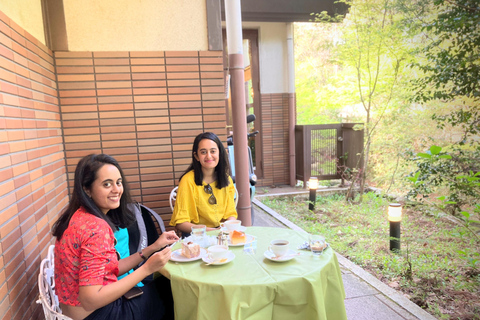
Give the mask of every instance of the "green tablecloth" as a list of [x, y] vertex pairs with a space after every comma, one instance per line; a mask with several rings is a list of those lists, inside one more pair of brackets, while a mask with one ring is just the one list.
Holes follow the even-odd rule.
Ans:
[[[254, 255], [243, 254], [243, 246], [230, 248], [236, 256], [234, 260], [224, 265], [207, 265], [201, 260], [184, 263], [170, 261], [160, 272], [170, 279], [175, 303], [175, 318], [179, 320], [204, 319], [260, 320], [271, 319], [279, 320], [286, 319], [330, 319], [347, 319], [344, 303], [345, 294], [338, 262], [334, 252], [330, 247], [319, 257], [314, 257], [309, 251], [295, 249], [308, 238], [306, 234], [288, 229], [257, 227], [248, 227], [246, 233], [257, 237], [257, 249]], [[290, 241], [290, 248], [303, 253], [288, 262], [274, 262], [263, 257], [272, 239], [285, 239]], [[181, 246], [177, 245], [172, 249], [177, 249]]]

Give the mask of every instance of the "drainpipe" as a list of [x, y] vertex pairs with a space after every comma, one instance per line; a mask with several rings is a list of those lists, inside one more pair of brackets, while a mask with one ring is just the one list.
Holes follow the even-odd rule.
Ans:
[[294, 40], [294, 27], [293, 23], [287, 23], [287, 53], [288, 75], [288, 105], [289, 123], [288, 127], [289, 147], [289, 170], [290, 184], [292, 187], [296, 185], [296, 181], [295, 148], [295, 127], [296, 123], [295, 100], [295, 73]]
[[234, 146], [235, 150], [234, 156], [236, 180], [236, 185], [239, 195], [239, 200], [237, 206], [238, 219], [242, 221], [242, 225], [251, 226], [251, 207], [250, 194], [248, 149], [246, 115], [244, 67], [241, 10], [240, 0], [225, 0], [225, 14], [227, 41], [229, 58], [229, 67], [231, 78], [231, 92]]

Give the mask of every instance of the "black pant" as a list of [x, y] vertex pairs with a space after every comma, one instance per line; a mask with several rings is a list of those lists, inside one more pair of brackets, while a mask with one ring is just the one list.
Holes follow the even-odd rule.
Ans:
[[154, 280], [144, 280], [145, 285], [142, 289], [144, 293], [141, 295], [130, 300], [122, 297], [107, 305], [96, 310], [83, 320], [107, 320], [109, 319], [116, 320], [120, 319], [125, 320], [135, 320], [156, 319], [167, 320], [174, 319], [173, 303], [173, 299], [171, 291], [170, 281], [166, 278], [162, 276]]

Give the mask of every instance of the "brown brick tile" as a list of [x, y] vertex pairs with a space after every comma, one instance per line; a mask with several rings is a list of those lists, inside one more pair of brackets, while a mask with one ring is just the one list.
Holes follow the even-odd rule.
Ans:
[[[69, 52], [56, 51], [54, 54], [55, 58], [90, 58], [93, 56], [92, 52]], [[64, 59], [60, 59], [58, 60], [62, 60]]]
[[99, 89], [97, 90], [97, 94], [100, 96], [113, 96], [126, 95], [130, 95], [132, 94], [132, 90], [129, 88], [123, 88], [121, 89]]
[[98, 73], [129, 73], [130, 71], [130, 67], [128, 66], [95, 66], [95, 72]]
[[108, 73], [104, 74], [96, 74], [96, 77], [97, 81], [114, 81], [131, 80], [131, 74], [129, 73], [121, 73], [113, 74]]
[[127, 104], [109, 104], [99, 105], [98, 107], [99, 111], [116, 111], [133, 110], [134, 108], [133, 104], [125, 103]]
[[[135, 80], [162, 80], [166, 79], [166, 74], [164, 73], [136, 73], [132, 74], [132, 79]], [[165, 86], [165, 84], [162, 85]]]
[[133, 65], [161, 65], [165, 64], [165, 62], [164, 58], [131, 58], [130, 62], [132, 66]]
[[93, 66], [58, 66], [56, 69], [58, 74], [84, 74], [93, 73], [94, 71]]
[[154, 57], [152, 58], [159, 57], [164, 57], [165, 55], [166, 54], [162, 51], [149, 51], [145, 52], [135, 51], [134, 52], [130, 52], [130, 56], [131, 58], [135, 58], [140, 57], [138, 58], [149, 57]]
[[82, 89], [95, 89], [95, 82], [62, 82], [64, 83], [59, 83], [58, 88], [61, 90]]
[[143, 110], [162, 109], [168, 109], [168, 103], [164, 102], [153, 102], [149, 103], [136, 103], [134, 104], [135, 108], [135, 110]]
[[168, 87], [189, 87], [187, 86], [195, 87], [200, 85], [200, 81], [199, 79], [185, 80], [173, 80], [169, 79], [167, 82]]
[[170, 102], [169, 104], [170, 108], [174, 109], [175, 108], [201, 108], [202, 104], [201, 101], [181, 101], [179, 102]]
[[99, 114], [100, 118], [104, 119], [105, 118], [132, 118], [134, 115], [133, 109], [132, 111], [119, 111], [101, 112]]
[[100, 125], [103, 126], [117, 126], [130, 125], [134, 124], [134, 121], [136, 120], [129, 118], [122, 118], [120, 119], [101, 119], [100, 121]]
[[144, 117], [161, 116], [168, 116], [168, 110], [165, 110], [162, 109], [158, 110], [136, 110], [135, 112], [135, 116], [138, 118]]
[[201, 64], [200, 66], [200, 70], [203, 72], [219, 71], [223, 72], [223, 65], [219, 64], [215, 65], [209, 65]]
[[200, 88], [198, 87], [170, 87], [168, 90], [169, 94], [187, 94], [200, 93]]
[[136, 118], [136, 124], [138, 125], [147, 124], [164, 123], [168, 123], [169, 121], [168, 117], [147, 117], [145, 118]]
[[88, 81], [94, 81], [94, 75], [92, 74], [73, 74], [75, 75], [70, 74], [68, 75], [58, 75], [58, 81], [61, 82], [63, 81], [68, 82]]
[[167, 90], [166, 87], [157, 88], [159, 87], [155, 88], [137, 88], [133, 90], [133, 94], [136, 95], [148, 95], [163, 94], [167, 94]]
[[136, 88], [157, 87], [164, 87], [166, 84], [166, 82], [161, 80], [155, 81], [151, 80], [153, 81], [133, 81], [133, 87]]
[[133, 66], [131, 67], [131, 71], [134, 73], [152, 73], [150, 72], [158, 73], [165, 72], [165, 66], [161, 65], [150, 65], [148, 66]]
[[222, 66], [222, 70], [223, 68], [223, 58], [221, 57], [216, 57], [218, 58], [212, 57], [200, 57], [200, 63], [201, 65], [210, 64], [217, 64]]
[[96, 66], [128, 66], [130, 62], [131, 61], [127, 58], [120, 58], [122, 59], [116, 58], [103, 58], [105, 59], [96, 58], [94, 61]]
[[198, 79], [200, 75], [196, 72], [185, 72], [181, 73], [167, 73], [167, 79], [170, 80], [189, 79]]
[[137, 145], [137, 144], [136, 140], [126, 140], [118, 141], [114, 140], [116, 141], [103, 141], [102, 143], [102, 147], [105, 148], [110, 148], [129, 147], [136, 147]]
[[199, 67], [197, 64], [193, 64], [191, 65], [167, 65], [166, 67], [166, 71], [169, 72], [197, 72], [199, 71]]
[[65, 150], [76, 150], [95, 149], [100, 149], [100, 143], [98, 142], [93, 142], [91, 143], [73, 143], [65, 144]]
[[167, 95], [148, 95], [143, 96], [133, 96], [134, 100], [135, 103], [148, 102], [163, 102], [167, 101]]
[[105, 97], [97, 97], [99, 105], [100, 104], [104, 104], [104, 103], [108, 104], [115, 103], [129, 103], [133, 102], [132, 96], [107, 96]]
[[137, 125], [137, 131], [142, 132], [150, 131], [169, 130], [170, 128], [171, 127], [167, 124], [162, 124], [150, 125], [146, 124], [144, 125]]
[[84, 112], [96, 112], [97, 110], [97, 105], [95, 104], [91, 104], [93, 105], [83, 105], [65, 106], [61, 106], [61, 112], [64, 113]]
[[131, 88], [132, 84], [131, 85], [131, 81], [107, 81], [103, 82], [97, 82], [96, 85], [98, 89], [107, 89], [112, 88], [110, 89], [117, 88]]
[[64, 91], [66, 90], [61, 90], [60, 92], [59, 90], [59, 95], [61, 98], [72, 97], [91, 97], [96, 95], [96, 91], [94, 90], [70, 90]]
[[175, 102], [178, 101], [197, 101], [201, 100], [201, 98], [200, 94], [183, 94], [179, 95], [170, 95], [169, 97], [169, 101]]

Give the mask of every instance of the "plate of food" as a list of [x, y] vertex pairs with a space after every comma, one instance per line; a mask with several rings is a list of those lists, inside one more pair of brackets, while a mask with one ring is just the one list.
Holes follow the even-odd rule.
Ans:
[[242, 246], [255, 240], [255, 237], [253, 236], [240, 231], [234, 230], [234, 231], [230, 233], [228, 243], [229, 246]]
[[176, 250], [172, 252], [170, 260], [177, 262], [189, 262], [198, 260], [207, 255], [207, 250], [201, 247], [197, 243], [191, 242], [181, 242], [182, 248]]

